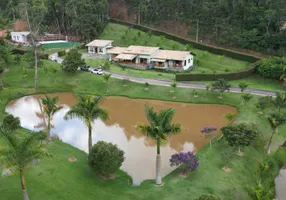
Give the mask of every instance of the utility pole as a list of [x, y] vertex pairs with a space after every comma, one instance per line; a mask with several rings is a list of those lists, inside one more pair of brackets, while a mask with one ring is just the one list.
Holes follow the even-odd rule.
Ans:
[[140, 10], [141, 4], [139, 4], [138, 9], [138, 25], [142, 24], [141, 23], [141, 11]]
[[197, 24], [196, 35], [196, 42], [200, 41], [199, 40], [199, 20], [197, 20]]

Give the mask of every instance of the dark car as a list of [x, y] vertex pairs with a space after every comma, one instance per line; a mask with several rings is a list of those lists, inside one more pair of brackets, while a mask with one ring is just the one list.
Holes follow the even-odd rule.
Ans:
[[82, 66], [80, 68], [81, 71], [89, 71], [90, 66], [86, 65]]

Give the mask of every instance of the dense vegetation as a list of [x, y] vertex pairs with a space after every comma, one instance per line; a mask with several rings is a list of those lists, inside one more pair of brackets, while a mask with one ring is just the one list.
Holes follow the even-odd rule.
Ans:
[[[107, 21], [107, 15], [108, 5], [106, 0], [83, 0], [79, 1], [75, 0], [68, 0], [64, 1], [60, 0], [2, 0], [0, 3], [0, 13], [2, 12], [5, 17], [12, 20], [24, 18], [26, 17], [23, 13], [23, 3], [27, 3], [32, 11], [41, 8], [41, 13], [44, 13], [44, 18], [43, 23], [41, 23], [43, 29], [54, 34], [59, 32], [73, 34], [80, 36], [87, 40], [89, 40], [99, 34], [103, 29]], [[1, 26], [1, 19], [0, 21], [0, 28]]]
[[[270, 53], [277, 53], [281, 55], [286, 51], [286, 32], [283, 28], [285, 23], [286, 7], [284, 0], [210, 0], [206, 0], [202, 1], [198, 0], [156, 0], [152, 1], [144, 0], [125, 0], [131, 11], [140, 15], [141, 23], [149, 25], [153, 24], [157, 25], [164, 21], [177, 22], [175, 23], [183, 22], [187, 24], [189, 28], [189, 34], [194, 36], [196, 33], [197, 22], [199, 22], [199, 40], [204, 36], [220, 44], [228, 46], [236, 46], [261, 51], [266, 51]], [[113, 3], [118, 0], [108, 0]]]

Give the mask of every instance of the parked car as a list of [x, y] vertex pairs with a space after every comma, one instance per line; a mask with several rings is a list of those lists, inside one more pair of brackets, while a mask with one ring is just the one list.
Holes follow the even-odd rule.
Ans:
[[52, 55], [48, 58], [53, 61], [57, 61], [56, 56]]
[[94, 69], [90, 72], [94, 74], [103, 75], [104, 73], [105, 72], [101, 69]]
[[82, 71], [89, 71], [90, 67], [91, 66], [85, 65], [83, 66], [81, 66], [80, 69]]

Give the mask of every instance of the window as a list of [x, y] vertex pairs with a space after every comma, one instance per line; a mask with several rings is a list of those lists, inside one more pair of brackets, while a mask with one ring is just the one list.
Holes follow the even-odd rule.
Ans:
[[16, 40], [16, 36], [13, 36], [13, 39]]
[[190, 59], [188, 59], [188, 63], [190, 63]]
[[186, 66], [186, 59], [184, 62], [184, 66]]
[[19, 36], [17, 36], [17, 40], [19, 40]]

